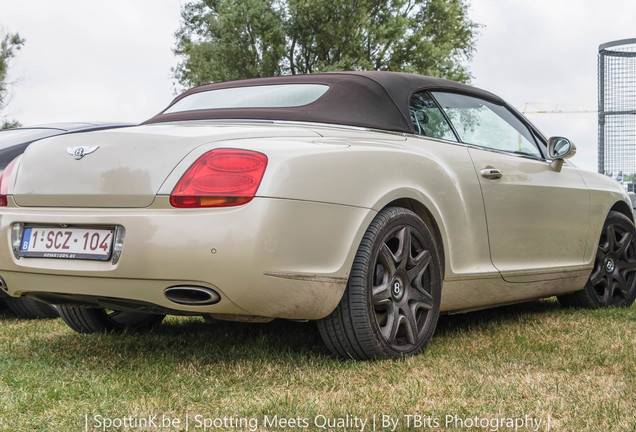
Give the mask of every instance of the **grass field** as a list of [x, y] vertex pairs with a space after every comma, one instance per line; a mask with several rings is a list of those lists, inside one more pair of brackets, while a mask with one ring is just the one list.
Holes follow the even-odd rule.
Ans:
[[77, 335], [60, 320], [28, 321], [14, 319], [5, 309], [0, 309], [0, 431], [185, 431], [194, 431], [253, 430], [372, 430], [375, 416], [375, 430], [391, 430], [397, 421], [396, 430], [472, 430], [477, 431], [516, 430], [496, 421], [517, 421], [517, 430], [590, 431], [636, 431], [636, 308], [589, 311], [562, 309], [555, 300], [537, 302], [462, 315], [442, 317], [432, 343], [422, 355], [403, 361], [354, 362], [334, 360], [323, 346], [314, 324], [277, 321], [270, 324], [206, 323], [200, 318], [170, 318], [149, 334]]

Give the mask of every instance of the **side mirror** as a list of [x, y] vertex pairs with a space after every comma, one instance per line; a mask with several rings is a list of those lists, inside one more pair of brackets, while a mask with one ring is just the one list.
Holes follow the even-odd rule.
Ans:
[[563, 160], [570, 158], [576, 154], [576, 147], [571, 141], [563, 137], [551, 137], [548, 141], [548, 157], [553, 160], [552, 165], [556, 171], [560, 172], [563, 164]]
[[550, 159], [566, 159], [571, 157], [576, 154], [576, 147], [571, 141], [566, 138], [562, 137], [551, 137], [548, 141], [548, 154]]

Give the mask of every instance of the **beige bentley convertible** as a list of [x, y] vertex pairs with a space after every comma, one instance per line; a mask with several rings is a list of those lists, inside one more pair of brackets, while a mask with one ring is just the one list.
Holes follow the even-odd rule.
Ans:
[[577, 169], [567, 161], [576, 147], [564, 137], [546, 138], [521, 115], [492, 93], [446, 80], [407, 74], [383, 72], [349, 72], [241, 80], [197, 87], [176, 98], [167, 109], [138, 127], [56, 137], [36, 142], [6, 168], [0, 180], [0, 285], [8, 295], [29, 297], [58, 305], [63, 319], [77, 332], [95, 332], [128, 328], [143, 329], [160, 322], [165, 314], [200, 315], [220, 319], [257, 322], [279, 318], [316, 321], [327, 346], [336, 355], [361, 359], [402, 357], [420, 352], [432, 336], [440, 313], [455, 313], [557, 295], [563, 304], [582, 307], [629, 306], [636, 296], [636, 258], [635, 229], [630, 201], [620, 185], [607, 177]]

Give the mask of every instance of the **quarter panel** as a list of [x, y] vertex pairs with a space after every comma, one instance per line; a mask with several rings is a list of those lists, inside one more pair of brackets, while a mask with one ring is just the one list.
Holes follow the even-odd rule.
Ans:
[[[416, 200], [426, 207], [440, 228], [448, 277], [498, 273], [490, 261], [485, 215], [479, 184], [466, 147], [452, 143], [415, 137], [404, 137], [369, 131], [344, 130], [341, 137], [337, 136], [338, 128], [333, 128], [328, 134], [325, 127], [318, 130], [329, 138], [278, 137], [224, 140], [201, 146], [184, 158], [159, 189], [159, 196], [165, 199], [188, 167], [201, 155], [210, 149], [219, 147], [249, 149], [264, 153], [268, 158], [268, 166], [257, 193], [257, 197], [287, 199], [343, 205], [379, 211], [393, 201], [406, 198]], [[357, 232], [361, 239], [369, 223], [358, 227]], [[357, 249], [358, 243], [350, 245], [352, 255]]]
[[[335, 145], [336, 139], [331, 137], [329, 144], [316, 142], [311, 146], [286, 147], [279, 143], [260, 147], [269, 157], [268, 170], [258, 192], [259, 196], [316, 201], [380, 210], [393, 201], [404, 198], [417, 200], [427, 208], [440, 228], [446, 263], [446, 277], [498, 273], [490, 261], [485, 215], [479, 183], [466, 147], [446, 142], [410, 137], [403, 142], [381, 142], [382, 134], [366, 133], [355, 139], [351, 137], [342, 140], [342, 145]], [[232, 144], [248, 148], [257, 148], [248, 139]], [[363, 225], [361, 233], [368, 228]], [[351, 249], [357, 249], [357, 243]]]

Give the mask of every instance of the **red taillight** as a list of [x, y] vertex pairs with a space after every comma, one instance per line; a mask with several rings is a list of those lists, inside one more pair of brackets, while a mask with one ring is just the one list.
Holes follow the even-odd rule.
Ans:
[[198, 159], [183, 175], [171, 193], [170, 202], [173, 207], [186, 208], [235, 206], [245, 204], [253, 199], [263, 177], [267, 164], [267, 157], [263, 154], [247, 150], [229, 149], [217, 149], [209, 152]]
[[7, 190], [8, 192], [8, 185], [11, 174], [16, 163], [21, 156], [19, 156], [14, 159], [6, 166], [4, 170], [0, 176], [0, 206], [8, 206]]

